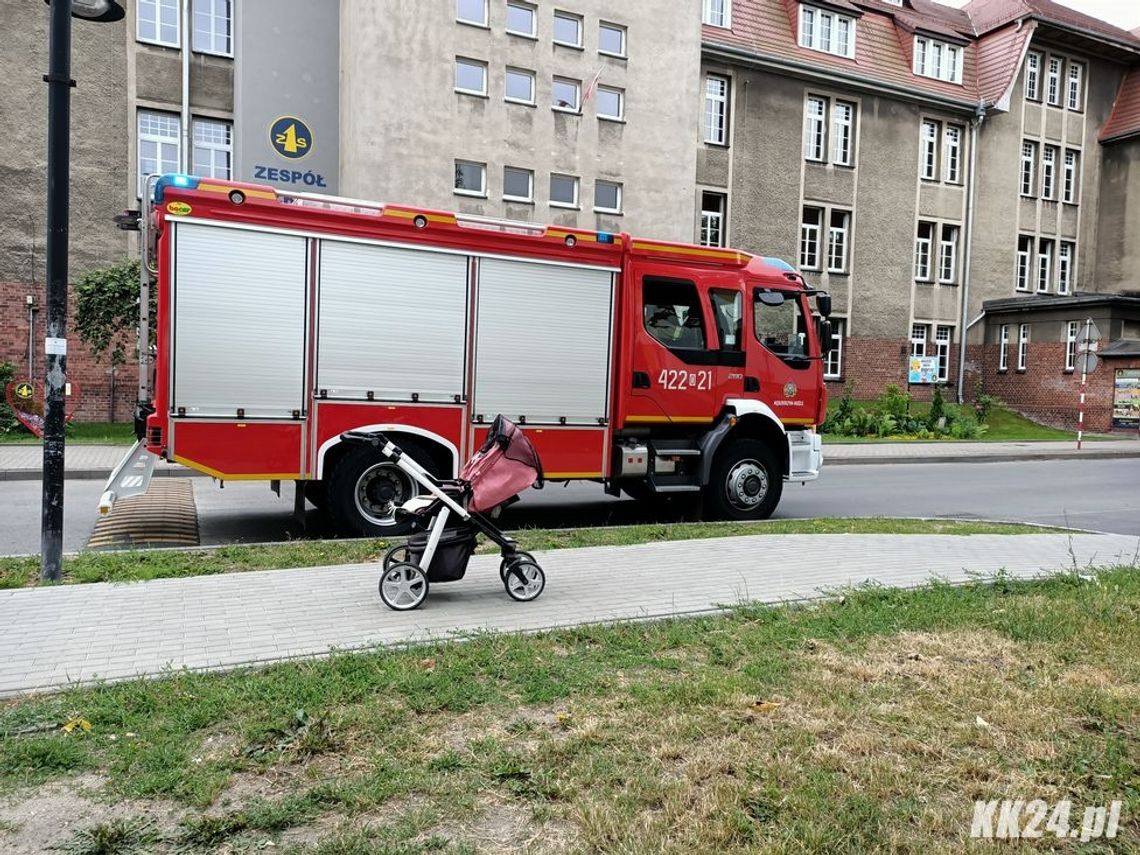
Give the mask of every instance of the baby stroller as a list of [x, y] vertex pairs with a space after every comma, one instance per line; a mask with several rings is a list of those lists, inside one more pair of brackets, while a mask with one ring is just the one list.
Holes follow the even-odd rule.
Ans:
[[[380, 432], [349, 431], [341, 435], [342, 441], [379, 447], [380, 452], [423, 488], [427, 494], [414, 497], [396, 509], [397, 516], [411, 517], [414, 527], [421, 530], [405, 543], [391, 548], [384, 557], [379, 592], [385, 605], [401, 612], [419, 607], [427, 596], [430, 584], [460, 580], [464, 576], [480, 532], [501, 547], [500, 577], [510, 598], [520, 601], [534, 601], [545, 587], [545, 574], [531, 554], [518, 550], [516, 541], [502, 533], [484, 514], [518, 499], [517, 493], [536, 484], [542, 485], [542, 470], [538, 455], [522, 430], [500, 414], [494, 419], [484, 446], [465, 464], [458, 479], [440, 481]], [[458, 520], [448, 528], [453, 516]]]

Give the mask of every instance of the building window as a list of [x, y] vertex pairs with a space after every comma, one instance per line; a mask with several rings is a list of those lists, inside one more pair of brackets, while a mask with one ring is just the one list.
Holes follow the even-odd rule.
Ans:
[[1043, 147], [1042, 158], [1042, 198], [1048, 200], [1055, 200], [1055, 178], [1057, 154], [1057, 147], [1048, 145]]
[[1022, 142], [1020, 192], [1022, 196], [1032, 196], [1033, 192], [1037, 154], [1037, 143], [1028, 141]]
[[508, 166], [504, 167], [503, 182], [503, 200], [522, 202], [533, 202], [533, 171]]
[[724, 28], [731, 28], [731, 0], [704, 0], [702, 20], [704, 24]]
[[944, 181], [951, 183], [960, 183], [961, 177], [961, 151], [962, 127], [948, 124], [944, 131], [943, 159]]
[[727, 246], [725, 226], [727, 198], [724, 194], [709, 192], [702, 192], [699, 243], [704, 246], [719, 247]]
[[506, 12], [506, 24], [505, 28], [507, 33], [533, 38], [537, 36], [537, 10], [535, 6], [526, 3], [508, 2]]
[[1072, 242], [1062, 241], [1059, 245], [1057, 268], [1057, 293], [1063, 295], [1069, 294], [1072, 288], [1073, 258], [1075, 246]]
[[828, 240], [828, 271], [835, 273], [846, 273], [848, 269], [850, 212], [835, 210], [831, 210], [830, 215]]
[[999, 362], [998, 371], [1004, 371], [1008, 370], [1008, 351], [1010, 340], [1009, 324], [1000, 326], [1000, 342]]
[[1038, 293], [1048, 293], [1052, 266], [1053, 240], [1040, 239], [1038, 243], [1037, 270], [1037, 284], [1036, 289]]
[[203, 119], [193, 119], [193, 173], [198, 176], [229, 180], [232, 174], [232, 125], [227, 122]]
[[921, 128], [921, 162], [922, 178], [928, 180], [937, 180], [938, 175], [937, 152], [937, 146], [939, 127], [939, 123], [931, 120], [923, 120]]
[[555, 44], [578, 48], [582, 48], [582, 17], [563, 12], [554, 12], [553, 40]]
[[550, 174], [550, 206], [555, 207], [578, 209], [579, 205], [578, 197], [579, 181], [578, 177], [560, 174]]
[[936, 327], [935, 340], [935, 347], [938, 360], [938, 381], [947, 382], [949, 378], [950, 354], [952, 339], [953, 327], [940, 325]]
[[1082, 86], [1083, 70], [1083, 64], [1070, 61], [1068, 69], [1067, 105], [1069, 110], [1080, 111], [1083, 107], [1083, 90]]
[[832, 162], [837, 165], [850, 166], [853, 162], [853, 126], [855, 107], [853, 103], [836, 100], [833, 105], [832, 122]]
[[454, 166], [454, 193], [461, 195], [466, 195], [486, 197], [486, 165], [482, 163], [456, 160]]
[[1047, 104], [1054, 106], [1059, 106], [1061, 102], [1060, 97], [1060, 80], [1062, 64], [1062, 60], [1057, 57], [1050, 56], [1048, 59], [1048, 67], [1046, 81], [1046, 86]]
[[855, 26], [854, 19], [815, 7], [800, 5], [800, 46], [848, 58], [854, 58]]
[[704, 120], [704, 142], [719, 145], [727, 145], [727, 111], [729, 82], [727, 78], [709, 74], [706, 78], [706, 86]]
[[932, 280], [931, 271], [931, 255], [935, 223], [919, 221], [918, 226], [915, 251], [914, 276], [917, 281], [928, 281]]
[[804, 207], [801, 225], [800, 261], [801, 269], [818, 270], [820, 266], [819, 249], [819, 243], [821, 227], [822, 209], [809, 207]]
[[929, 326], [924, 324], [913, 324], [911, 332], [911, 357], [921, 357], [926, 356], [926, 351], [928, 336]]
[[597, 87], [597, 104], [596, 108], [598, 117], [604, 119], [620, 121], [624, 119], [624, 90], [608, 87]]
[[959, 231], [958, 227], [944, 224], [941, 228], [941, 237], [939, 247], [939, 266], [938, 281], [943, 284], [954, 284], [956, 277], [957, 246]]
[[1068, 148], [1065, 153], [1063, 185], [1063, 201], [1067, 203], [1076, 204], [1078, 200], [1079, 190], [1079, 166], [1080, 152]]
[[1065, 367], [1066, 372], [1075, 370], [1075, 364], [1077, 352], [1077, 343], [1079, 331], [1079, 321], [1069, 321], [1066, 325], [1066, 344]]
[[227, 56], [233, 56], [231, 35], [232, 31], [232, 0], [194, 0], [193, 5], [194, 22], [193, 49], [198, 52]]
[[138, 117], [138, 192], [140, 199], [144, 192], [147, 175], [179, 172], [181, 155], [180, 146], [181, 127], [179, 117], [175, 115], [140, 111]]
[[519, 69], [508, 68], [505, 75], [505, 100], [512, 102], [531, 105], [535, 104], [535, 76], [533, 72]]
[[1018, 354], [1018, 371], [1026, 371], [1029, 340], [1029, 324], [1020, 324], [1019, 329]]
[[616, 24], [601, 22], [599, 26], [599, 53], [617, 57], [625, 58], [627, 54], [626, 41], [626, 28]]
[[1016, 290], [1021, 291], [1030, 291], [1030, 266], [1033, 249], [1033, 237], [1022, 235], [1018, 239], [1016, 279]]
[[463, 94], [486, 95], [487, 64], [473, 59], [456, 58], [455, 65], [455, 91]]
[[580, 87], [580, 82], [566, 78], [554, 77], [552, 87], [552, 108], [556, 110], [575, 113], [579, 111]]
[[804, 159], [823, 162], [825, 155], [826, 99], [816, 96], [808, 96], [806, 105], [804, 131]]
[[835, 379], [842, 376], [843, 364], [843, 344], [845, 336], [846, 320], [841, 318], [832, 318], [832, 347], [824, 362], [824, 377], [830, 379]]
[[620, 214], [622, 209], [622, 184], [615, 182], [596, 180], [595, 185], [595, 193], [594, 210], [598, 212]]
[[137, 0], [137, 25], [136, 36], [139, 41], [177, 48], [180, 44], [180, 0]]
[[1027, 53], [1026, 64], [1025, 89], [1025, 97], [1030, 100], [1040, 101], [1040, 71], [1042, 56], [1039, 52], [1031, 52]]
[[918, 75], [942, 80], [960, 85], [962, 78], [962, 67], [963, 51], [961, 47], [933, 40], [920, 36], [915, 36], [914, 49], [914, 73]]
[[488, 27], [488, 0], [456, 0], [456, 21], [483, 27]]

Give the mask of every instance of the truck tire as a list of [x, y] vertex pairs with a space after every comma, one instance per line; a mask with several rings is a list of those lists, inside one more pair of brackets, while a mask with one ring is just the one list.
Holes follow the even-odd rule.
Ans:
[[783, 471], [771, 447], [758, 439], [740, 438], [726, 443], [718, 453], [712, 466], [709, 483], [705, 487], [709, 510], [720, 518], [744, 521], [766, 519], [771, 516], [780, 501], [783, 485]]
[[[377, 448], [360, 446], [353, 448], [337, 462], [328, 480], [328, 508], [339, 532], [345, 536], [401, 536], [411, 533], [412, 525], [408, 522], [396, 522], [393, 508], [422, 492], [419, 485], [383, 456]], [[434, 474], [436, 468], [430, 456], [420, 447], [400, 438], [398, 443], [403, 452]]]

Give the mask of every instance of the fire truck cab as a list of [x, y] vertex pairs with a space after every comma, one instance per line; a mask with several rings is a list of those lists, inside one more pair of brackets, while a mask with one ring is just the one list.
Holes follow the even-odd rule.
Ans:
[[[139, 456], [144, 451], [224, 480], [290, 481], [349, 534], [400, 533], [393, 508], [415, 494], [416, 485], [372, 449], [341, 443], [345, 430], [382, 429], [435, 474], [451, 477], [482, 442], [494, 415], [502, 413], [522, 426], [540, 454], [548, 481], [589, 480], [647, 502], [666, 496], [692, 497], [708, 517], [762, 519], [776, 510], [784, 482], [816, 479], [823, 459], [817, 427], [827, 413], [822, 361], [831, 340], [829, 295], [811, 290], [788, 263], [744, 252], [277, 190], [271, 187], [171, 175], [157, 179], [144, 219], [144, 259], [157, 287], [157, 344], [152, 399], [141, 404]], [[102, 504], [140, 490], [112, 478]]]

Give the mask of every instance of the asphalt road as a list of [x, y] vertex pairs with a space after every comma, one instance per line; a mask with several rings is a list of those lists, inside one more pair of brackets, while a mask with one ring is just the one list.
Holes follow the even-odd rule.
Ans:
[[[1061, 525], [1140, 536], [1140, 459], [1115, 460], [832, 466], [817, 483], [787, 484], [777, 518], [825, 516], [916, 516], [1001, 519]], [[280, 541], [303, 534], [291, 523], [292, 487], [284, 484], [280, 499], [263, 483], [231, 483], [220, 489], [208, 478], [193, 478], [203, 543]], [[657, 519], [631, 500], [607, 498], [596, 484], [572, 483], [530, 492], [504, 515], [503, 527], [627, 524]], [[38, 481], [0, 481], [0, 554], [38, 553], [41, 485]], [[68, 481], [65, 494], [65, 550], [82, 549], [95, 522], [101, 481]], [[318, 512], [307, 513], [308, 536], [326, 536], [330, 533]]]

